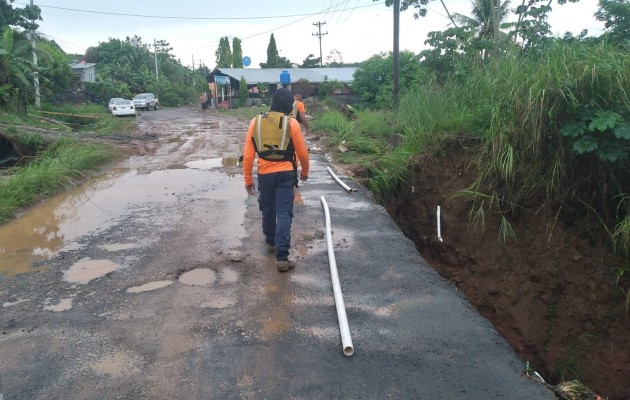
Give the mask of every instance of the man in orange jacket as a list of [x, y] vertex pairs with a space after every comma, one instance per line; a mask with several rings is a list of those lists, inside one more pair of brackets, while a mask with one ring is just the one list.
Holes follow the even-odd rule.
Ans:
[[[255, 195], [255, 187], [252, 174], [254, 160], [258, 154], [257, 176], [258, 175], [259, 206], [262, 216], [262, 229], [265, 236], [265, 243], [270, 252], [275, 252], [277, 271], [285, 272], [295, 267], [295, 263], [289, 260], [290, 234], [293, 215], [294, 189], [297, 185], [297, 168], [295, 154], [299, 160], [301, 168], [299, 179], [305, 182], [308, 178], [309, 166], [309, 155], [299, 124], [295, 119], [288, 117], [293, 107], [293, 96], [290, 90], [282, 88], [273, 93], [270, 113], [253, 118], [250, 124], [244, 146], [243, 159], [243, 169], [246, 192], [251, 195]], [[279, 146], [280, 141], [287, 147]], [[287, 139], [291, 140], [280, 140], [276, 138]]]
[[304, 92], [300, 89], [296, 89], [294, 92], [294, 99], [295, 103], [293, 113], [296, 114], [292, 116], [295, 118], [304, 126], [306, 135], [310, 134], [310, 127], [305, 115], [306, 109], [305, 105], [303, 102], [303, 98]]

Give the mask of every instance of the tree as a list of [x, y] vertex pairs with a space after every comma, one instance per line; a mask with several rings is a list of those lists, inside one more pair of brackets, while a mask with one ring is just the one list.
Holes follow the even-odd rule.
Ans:
[[[279, 59], [279, 53], [277, 49], [275, 38], [273, 33], [271, 33], [269, 43], [267, 49], [267, 53], [266, 68], [274, 68], [277, 64]], [[261, 67], [264, 68], [262, 65], [261, 63]]]
[[[355, 93], [361, 96], [361, 103], [373, 108], [386, 108], [392, 106], [393, 92], [393, 56], [391, 52], [388, 54], [383, 53], [375, 55], [363, 62], [361, 68], [355, 72], [352, 88]], [[400, 51], [400, 80], [401, 94], [406, 91], [411, 90], [419, 84], [426, 81], [426, 72], [418, 61], [416, 56], [413, 52], [407, 51]]]
[[340, 52], [336, 49], [332, 49], [326, 58], [326, 65], [329, 67], [339, 67], [343, 66], [343, 58]]
[[[417, 18], [426, 16], [427, 11], [426, 7], [429, 1], [430, 0], [400, 0], [400, 11], [404, 11], [411, 7], [415, 8], [417, 11], [413, 14]], [[387, 7], [391, 6], [395, 0], [386, 0], [385, 3]], [[380, 0], [372, 0], [375, 2]]]
[[292, 63], [288, 59], [284, 57], [280, 57], [278, 52], [274, 35], [273, 36], [273, 32], [270, 37], [270, 41], [267, 50], [267, 62], [259, 64], [261, 68], [292, 68]]
[[[545, 44], [551, 38], [551, 31], [549, 23], [547, 22], [548, 14], [552, 9], [551, 7], [553, 0], [522, 0], [522, 3], [518, 6], [514, 12], [518, 17], [516, 22], [502, 24], [502, 28], [511, 28], [509, 34], [515, 43], [521, 42], [520, 45], [524, 52], [528, 52]], [[567, 1], [574, 3], [580, 0], [558, 0], [558, 5], [564, 5]]]
[[158, 40], [155, 42], [155, 46], [154, 51], [157, 53], [165, 55], [169, 58], [174, 58], [174, 56], [169, 52], [173, 50], [173, 49], [170, 44], [170, 43], [164, 40]]
[[36, 46], [39, 54], [38, 65], [41, 69], [40, 74], [40, 90], [42, 95], [50, 95], [60, 93], [69, 89], [74, 76], [73, 71], [70, 69], [68, 57], [65, 53], [54, 41], [38, 40]]
[[[8, 27], [19, 27], [28, 31], [35, 31], [39, 26], [34, 21], [38, 20], [41, 21], [41, 9], [37, 6], [26, 5], [24, 8], [13, 9], [12, 5], [8, 3], [7, 0], [0, 0], [0, 32], [2, 32]], [[15, 0], [9, 0], [11, 4]]]
[[28, 41], [14, 41], [14, 33], [12, 29], [8, 27], [2, 33], [0, 44], [0, 104], [15, 103], [20, 107], [24, 107], [28, 97], [33, 91], [30, 81], [31, 74], [37, 69], [29, 59], [30, 51], [30, 46]]
[[423, 66], [434, 73], [439, 81], [444, 81], [452, 72], [456, 72], [457, 68], [463, 65], [471, 65], [470, 61], [464, 62], [470, 56], [478, 56], [478, 51], [485, 48], [480, 49], [471, 45], [472, 42], [476, 40], [477, 35], [475, 31], [469, 27], [454, 27], [441, 31], [433, 31], [428, 33], [427, 39], [424, 43], [432, 48], [421, 51], [419, 55]]
[[320, 59], [319, 57], [315, 58], [314, 54], [309, 54], [303, 61], [303, 62], [300, 66], [300, 68], [315, 68], [320, 67]]
[[241, 106], [245, 106], [247, 100], [249, 96], [249, 93], [247, 83], [245, 77], [242, 76], [239, 83], [239, 88], [238, 90]]
[[[472, 12], [471, 16], [467, 16], [457, 13], [453, 15], [454, 20], [458, 22], [465, 27], [468, 27], [478, 31], [478, 37], [481, 39], [493, 39], [494, 33], [493, 31], [494, 23], [493, 9], [495, 0], [472, 0]], [[501, 4], [499, 6], [499, 23], [501, 23], [508, 15], [510, 11], [509, 9], [510, 1], [506, 0]]]
[[597, 20], [604, 22], [606, 36], [609, 42], [615, 44], [621, 44], [630, 41], [630, 0], [599, 0], [599, 8], [595, 14]]
[[143, 67], [146, 67], [151, 64], [150, 56], [148, 52], [143, 50], [141, 47], [131, 46], [124, 46], [127, 51], [121, 58], [121, 62], [122, 61], [129, 63], [135, 70], [139, 70]]
[[229, 38], [226, 36], [220, 39], [219, 45], [215, 53], [216, 57], [216, 64], [217, 68], [229, 68], [232, 66], [233, 60], [232, 52], [230, 48]]
[[243, 54], [241, 45], [242, 41], [238, 38], [234, 36], [232, 43], [233, 56], [232, 67], [235, 68], [242, 68], [243, 66]]

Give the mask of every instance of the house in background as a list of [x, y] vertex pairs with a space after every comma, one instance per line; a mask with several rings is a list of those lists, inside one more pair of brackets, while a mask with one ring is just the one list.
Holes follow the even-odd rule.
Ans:
[[[218, 99], [218, 104], [225, 103], [225, 97], [229, 97], [237, 92], [240, 85], [241, 78], [245, 78], [249, 93], [250, 101], [259, 96], [258, 85], [267, 84], [271, 92], [280, 87], [287, 87], [291, 89], [301, 88], [307, 97], [314, 95], [321, 83], [328, 82], [337, 82], [344, 87], [331, 94], [342, 95], [348, 95], [351, 91], [351, 85], [354, 79], [354, 73], [360, 68], [356, 67], [324, 67], [322, 68], [266, 68], [262, 69], [250, 68], [216, 68], [206, 76], [212, 95]], [[288, 78], [290, 83], [282, 82]], [[226, 94], [226, 89], [231, 92]]]
[[87, 63], [84, 61], [74, 64], [70, 64], [70, 68], [75, 72], [75, 78], [77, 82], [95, 82], [95, 63]]

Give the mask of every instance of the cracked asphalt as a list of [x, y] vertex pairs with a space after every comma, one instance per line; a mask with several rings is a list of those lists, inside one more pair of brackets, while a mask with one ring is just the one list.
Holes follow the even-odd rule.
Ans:
[[[170, 108], [143, 113], [138, 119], [139, 132], [132, 139], [117, 144], [129, 155], [101, 175], [30, 210], [0, 229], [0, 388], [5, 399], [523, 399], [555, 399], [552, 391], [524, 374], [525, 364], [454, 286], [436, 274], [370, 193], [338, 169], [312, 138], [308, 138], [312, 162], [310, 179], [297, 190], [291, 256], [299, 263], [295, 271], [277, 273], [274, 257], [265, 250], [256, 198], [246, 194], [238, 160], [249, 121], [191, 108]], [[352, 357], [343, 354], [331, 282], [322, 195], [330, 210], [333, 247], [354, 349]], [[356, 192], [348, 193], [327, 172], [328, 165]]]

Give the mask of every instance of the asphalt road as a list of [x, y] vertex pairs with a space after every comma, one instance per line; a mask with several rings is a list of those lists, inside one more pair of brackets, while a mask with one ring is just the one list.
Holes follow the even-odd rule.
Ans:
[[[297, 190], [291, 255], [299, 264], [291, 273], [277, 273], [273, 257], [264, 247], [256, 198], [246, 194], [238, 161], [248, 122], [208, 112], [185, 108], [143, 112], [138, 121], [141, 132], [135, 139], [118, 145], [130, 155], [101, 177], [27, 212], [13, 223], [0, 227], [0, 388], [5, 400], [27, 399], [553, 399], [551, 390], [524, 375], [525, 364], [496, 332], [492, 325], [472, 308], [457, 289], [431, 269], [381, 206], [376, 205], [368, 192], [340, 172], [339, 177], [358, 192], [348, 193], [328, 174], [329, 159], [311, 142], [312, 170], [308, 181]], [[322, 195], [330, 211], [334, 250], [354, 351], [352, 357], [343, 354], [331, 281]]]

